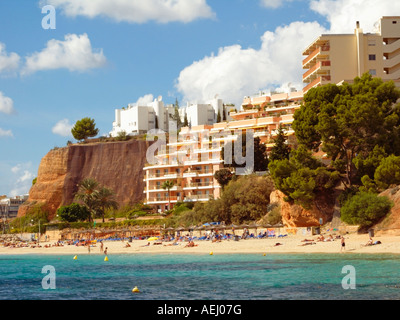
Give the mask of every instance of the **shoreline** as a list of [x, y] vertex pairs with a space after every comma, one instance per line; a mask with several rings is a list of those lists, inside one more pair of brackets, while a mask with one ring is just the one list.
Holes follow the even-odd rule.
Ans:
[[[131, 247], [125, 248], [127, 241], [104, 241], [104, 248], [108, 248], [108, 256], [115, 254], [215, 254], [294, 254], [331, 254], [335, 253], [340, 254], [352, 253], [369, 254], [400, 254], [400, 236], [375, 236], [372, 240], [381, 242], [381, 244], [370, 246], [364, 246], [369, 239], [368, 235], [349, 234], [345, 236], [346, 247], [342, 252], [340, 240], [336, 239], [334, 241], [322, 242], [317, 241], [316, 236], [306, 238], [313, 242], [304, 242], [305, 236], [289, 236], [284, 238], [250, 239], [236, 241], [232, 240], [224, 240], [217, 242], [194, 240], [196, 247], [185, 247], [188, 242], [181, 242], [177, 245], [167, 242], [157, 245], [151, 242], [150, 246], [144, 246], [149, 242], [146, 240], [135, 240], [129, 243]], [[106, 256], [100, 250], [100, 246], [98, 242], [97, 245], [92, 246], [89, 253], [88, 248], [84, 246], [66, 245], [61, 247], [37, 248], [21, 247], [23, 248], [13, 248], [0, 246], [0, 255], [69, 255], [73, 256], [78, 255], [99, 255]], [[55, 243], [53, 242], [41, 243], [41, 245]], [[281, 245], [275, 246], [278, 242]]]

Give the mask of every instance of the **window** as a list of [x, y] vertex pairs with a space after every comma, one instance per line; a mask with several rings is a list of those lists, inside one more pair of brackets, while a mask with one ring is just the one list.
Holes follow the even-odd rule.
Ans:
[[368, 46], [376, 46], [376, 40], [369, 40], [368, 42]]
[[369, 57], [370, 62], [371, 61], [375, 61], [376, 59], [376, 55], [374, 54], [370, 54]]
[[397, 21], [392, 21], [392, 24], [397, 24]]
[[376, 69], [370, 69], [369, 71], [370, 75], [375, 76], [376, 74]]

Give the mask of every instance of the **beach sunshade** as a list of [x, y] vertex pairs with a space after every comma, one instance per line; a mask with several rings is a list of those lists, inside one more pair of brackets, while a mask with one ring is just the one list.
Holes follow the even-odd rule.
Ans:
[[150, 241], [153, 241], [158, 240], [158, 237], [151, 237], [146, 240]]

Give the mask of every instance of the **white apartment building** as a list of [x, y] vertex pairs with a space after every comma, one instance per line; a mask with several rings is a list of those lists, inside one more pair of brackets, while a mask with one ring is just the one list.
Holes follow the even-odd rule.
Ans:
[[[175, 110], [174, 105], [163, 105], [162, 96], [152, 102], [144, 106], [138, 105], [129, 105], [125, 108], [115, 110], [115, 120], [113, 123], [113, 128], [109, 135], [116, 138], [120, 132], [124, 131], [129, 135], [135, 135], [147, 133], [150, 129], [159, 129], [167, 132], [172, 125], [171, 123]], [[183, 124], [186, 114], [190, 126], [211, 125], [217, 122], [219, 112], [222, 121], [224, 117], [224, 105], [222, 99], [215, 98], [207, 103], [199, 103], [187, 104], [187, 106], [179, 109], [179, 115]], [[228, 114], [230, 109], [227, 107], [225, 116], [228, 121], [230, 118]]]
[[208, 101], [205, 103], [200, 103], [196, 102], [191, 104], [187, 103], [187, 106], [179, 109], [181, 120], [183, 121], [186, 114], [190, 126], [211, 125], [217, 122], [218, 114], [219, 113], [221, 117], [221, 122], [224, 118], [224, 112], [225, 114], [226, 120], [230, 120], [229, 111], [224, 106], [223, 100], [216, 97], [212, 100]]
[[167, 132], [170, 124], [169, 123], [171, 117], [174, 113], [174, 105], [164, 105], [161, 97], [146, 105], [130, 105], [126, 108], [118, 109], [115, 110], [115, 120], [113, 123], [113, 128], [110, 134], [113, 137], [117, 137], [120, 132], [124, 131], [129, 135], [134, 135], [143, 134], [152, 129], [160, 129]]

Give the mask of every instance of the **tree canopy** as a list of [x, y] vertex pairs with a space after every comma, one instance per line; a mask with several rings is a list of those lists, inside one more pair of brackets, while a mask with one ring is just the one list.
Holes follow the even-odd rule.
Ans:
[[355, 78], [353, 84], [344, 83], [340, 86], [332, 84], [311, 89], [307, 93], [304, 98], [304, 105], [295, 113], [293, 125], [298, 142], [311, 150], [317, 151], [320, 146], [333, 161], [333, 165], [344, 177], [343, 181], [348, 188], [354, 183], [360, 183], [355, 162], [367, 159], [376, 146], [380, 146], [388, 154], [400, 155], [400, 106], [395, 103], [400, 97], [400, 92], [391, 81], [385, 82], [368, 74], [364, 74], [361, 78]]
[[88, 139], [86, 138], [97, 136], [100, 130], [96, 128], [95, 120], [87, 117], [80, 120], [79, 119], [71, 130], [71, 132], [74, 138], [78, 141]]

